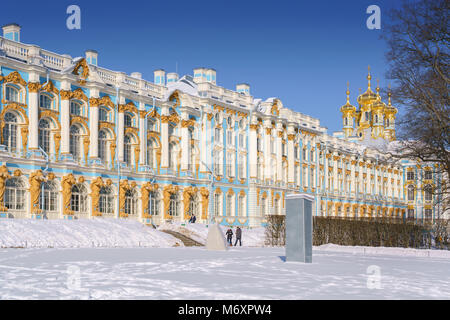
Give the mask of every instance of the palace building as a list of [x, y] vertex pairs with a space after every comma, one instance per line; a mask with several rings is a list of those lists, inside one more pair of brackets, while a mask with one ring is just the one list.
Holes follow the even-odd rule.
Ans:
[[319, 120], [286, 107], [279, 98], [258, 99], [251, 96], [249, 84], [238, 84], [235, 91], [217, 85], [217, 72], [210, 68], [195, 68], [192, 75], [181, 76], [161, 70], [154, 71], [154, 82], [144, 80], [139, 72], [128, 74], [99, 67], [99, 54], [93, 50], [87, 50], [84, 57], [73, 58], [20, 42], [20, 25], [10, 24], [3, 27], [3, 35], [0, 39], [0, 163], [0, 216], [12, 218], [81, 219], [95, 217], [112, 217], [137, 220], [158, 225], [168, 220], [185, 222], [195, 213], [198, 222], [251, 226], [264, 226], [267, 215], [285, 215], [285, 196], [290, 193], [307, 193], [315, 197], [314, 215], [350, 217], [395, 217], [422, 220], [436, 219], [440, 214], [439, 200], [430, 192], [442, 183], [433, 165], [413, 161], [395, 162], [377, 147], [395, 142], [395, 119], [397, 111], [388, 97], [388, 104], [383, 102], [378, 89], [372, 92], [370, 71], [367, 91], [357, 97], [358, 108], [352, 105], [347, 90], [347, 103], [342, 106], [343, 131], [329, 135]]

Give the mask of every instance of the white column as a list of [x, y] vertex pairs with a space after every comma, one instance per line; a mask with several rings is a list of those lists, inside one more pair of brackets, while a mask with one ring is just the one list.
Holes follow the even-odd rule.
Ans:
[[209, 127], [207, 119], [207, 114], [203, 114], [203, 118], [200, 119], [200, 124], [199, 128], [200, 136], [200, 172], [203, 172], [207, 170], [204, 164], [205, 163], [207, 163], [207, 146], [211, 144], [210, 143], [211, 136], [212, 135], [208, 134]]
[[[248, 151], [249, 170], [250, 178], [257, 178], [257, 158], [258, 160], [257, 153], [257, 128], [255, 125], [254, 127], [250, 127], [249, 132], [248, 147], [249, 153]], [[250, 124], [252, 124], [251, 121]]]
[[[94, 103], [90, 103], [89, 112], [90, 139], [90, 152], [89, 154], [91, 159], [98, 159], [98, 143], [99, 121], [99, 104], [95, 102]], [[91, 89], [91, 98], [99, 98], [98, 90]]]
[[276, 151], [276, 159], [277, 163], [276, 164], [276, 168], [273, 168], [273, 170], [276, 170], [277, 174], [277, 179], [278, 181], [282, 181], [282, 140], [279, 134], [280, 131], [281, 133], [282, 128], [282, 124], [277, 122], [275, 135]]
[[288, 165], [289, 163], [288, 170], [288, 183], [294, 183], [295, 179], [294, 175], [295, 173], [295, 165], [294, 144], [294, 140], [295, 136], [293, 132], [294, 131], [288, 130], [287, 150], [288, 152]]
[[29, 149], [32, 150], [38, 149], [38, 134], [39, 116], [38, 97], [38, 93], [36, 92], [29, 92]]
[[[162, 146], [161, 151], [162, 155], [161, 156], [161, 168], [165, 168], [167, 169], [169, 164], [168, 159], [168, 154], [169, 150], [168, 145], [168, 122], [166, 121], [161, 120], [161, 142]], [[161, 111], [162, 118], [163, 116], [167, 116], [168, 110], [167, 106], [162, 106]]]
[[117, 138], [118, 158], [119, 162], [123, 162], [124, 160], [124, 112], [119, 111], [118, 116], [118, 127]]
[[272, 173], [274, 170], [274, 168], [271, 168], [271, 152], [270, 148], [271, 136], [271, 132], [272, 128], [270, 120], [265, 120], [264, 123], [263, 133], [264, 137], [265, 148], [264, 152], [265, 162], [265, 179], [272, 178], [273, 178]]
[[139, 160], [140, 166], [145, 165], [146, 165], [147, 143], [147, 136], [146, 127], [145, 120], [146, 122], [145, 115], [145, 104], [141, 102], [139, 104], [140, 113], [139, 111], [139, 129], [140, 147], [140, 151]]
[[[33, 92], [29, 90], [28, 102], [29, 114], [29, 140], [28, 142], [30, 150], [38, 150], [38, 136], [39, 114], [39, 92]], [[34, 73], [29, 73], [29, 82], [39, 83], [39, 75]]]
[[[70, 100], [67, 96], [63, 96], [61, 100], [61, 154], [64, 156], [70, 154]], [[70, 83], [66, 81], [62, 81], [61, 86], [62, 90], [70, 91]]]
[[[190, 141], [188, 141], [188, 127], [182, 125], [181, 128], [181, 145], [182, 151], [181, 166], [181, 170], [184, 171], [188, 169], [188, 165], [190, 161], [189, 156]], [[181, 113], [181, 117], [182, 121], [187, 121], [189, 116], [187, 112], [186, 111], [182, 111]]]

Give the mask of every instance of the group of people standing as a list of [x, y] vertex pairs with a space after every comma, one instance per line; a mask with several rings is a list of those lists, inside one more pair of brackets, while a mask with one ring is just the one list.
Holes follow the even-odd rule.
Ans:
[[[236, 235], [235, 233], [236, 238], [234, 246], [236, 246], [238, 242], [238, 240], [241, 247], [242, 245], [242, 240], [241, 242], [242, 236], [242, 231], [240, 227], [238, 226], [236, 230]], [[227, 243], [231, 246], [232, 246], [232, 242], [233, 232], [231, 228], [230, 228], [226, 231]]]

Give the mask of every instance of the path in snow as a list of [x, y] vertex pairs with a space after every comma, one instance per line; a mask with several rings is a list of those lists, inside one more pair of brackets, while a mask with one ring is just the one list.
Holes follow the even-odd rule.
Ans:
[[[379, 255], [367, 255], [319, 250], [313, 250], [313, 264], [284, 263], [284, 250], [280, 248], [242, 248], [231, 248], [225, 252], [213, 252], [200, 248], [127, 248], [43, 249], [0, 249], [0, 299], [282, 299], [450, 299], [450, 259]], [[370, 266], [379, 267], [381, 289], [369, 289], [367, 284]]]

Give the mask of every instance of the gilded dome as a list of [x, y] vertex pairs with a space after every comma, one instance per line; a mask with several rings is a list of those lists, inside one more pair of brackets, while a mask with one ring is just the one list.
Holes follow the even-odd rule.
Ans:
[[372, 106], [372, 109], [377, 109], [379, 108], [383, 110], [386, 106], [386, 105], [381, 99], [381, 97], [379, 93], [380, 89], [378, 86], [377, 87], [376, 92], [377, 90], [376, 99]]
[[352, 111], [350, 112], [354, 112], [356, 111], [356, 107], [352, 105], [351, 104], [349, 100], [349, 96], [350, 92], [348, 88], [347, 89], [346, 93], [347, 95], [347, 100], [346, 104], [341, 107], [340, 110], [342, 113]]
[[365, 106], [373, 104], [377, 99], [377, 95], [371, 90], [371, 83], [370, 85], [371, 78], [370, 71], [367, 77], [368, 83], [368, 87], [366, 92], [358, 96], [357, 100], [360, 105]]

